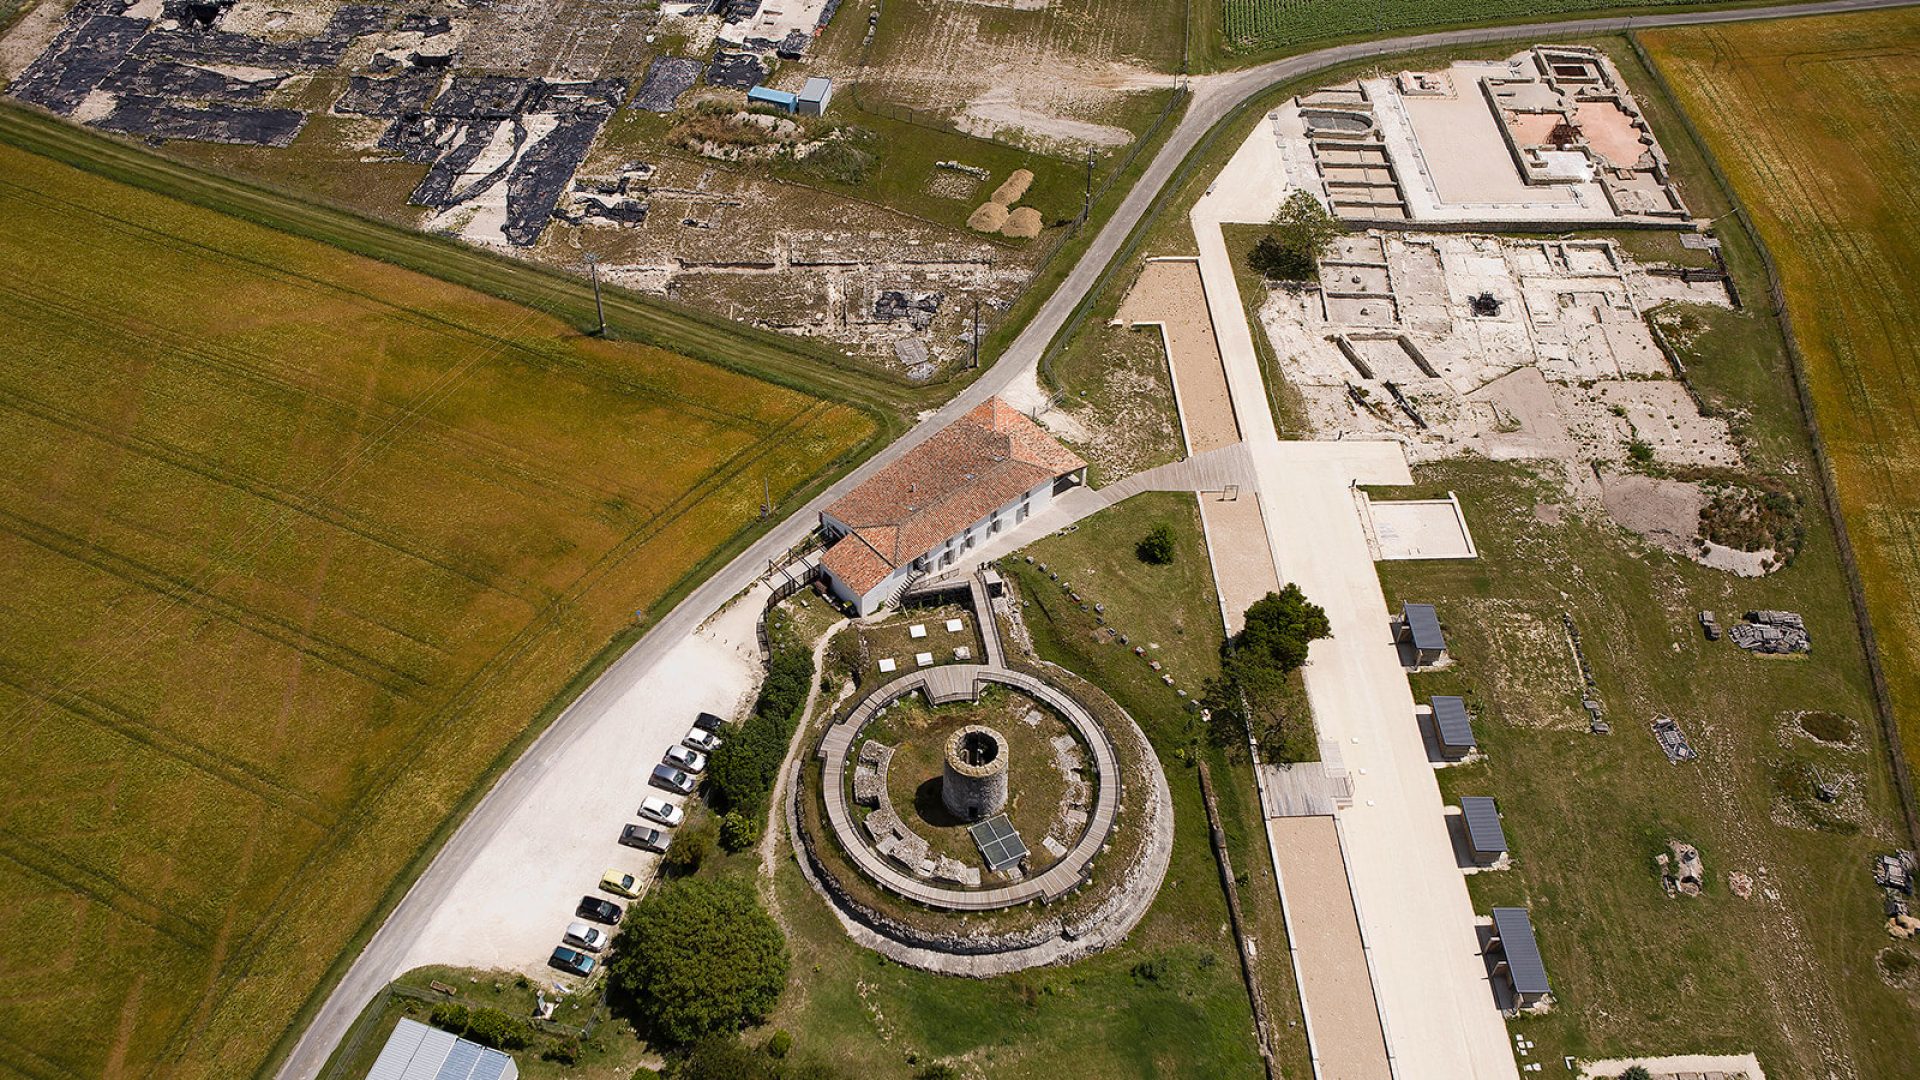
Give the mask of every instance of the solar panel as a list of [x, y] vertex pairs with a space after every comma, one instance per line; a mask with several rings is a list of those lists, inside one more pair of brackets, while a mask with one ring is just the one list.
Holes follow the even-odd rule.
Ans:
[[1029, 851], [1004, 813], [970, 827], [969, 831], [980, 850], [989, 870], [997, 872], [1016, 865], [1028, 856]]

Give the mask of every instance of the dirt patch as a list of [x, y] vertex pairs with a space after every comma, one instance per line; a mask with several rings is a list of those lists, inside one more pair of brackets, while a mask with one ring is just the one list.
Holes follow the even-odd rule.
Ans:
[[1699, 531], [1701, 512], [1708, 498], [1697, 484], [1636, 474], [1607, 473], [1602, 476], [1602, 502], [1610, 516], [1622, 526], [1666, 550], [1691, 556], [1695, 549], [1694, 538]]
[[1854, 745], [1858, 731], [1857, 725], [1847, 717], [1827, 711], [1801, 712], [1795, 719], [1796, 726], [1807, 736], [1819, 742], [1830, 745], [1850, 747]]

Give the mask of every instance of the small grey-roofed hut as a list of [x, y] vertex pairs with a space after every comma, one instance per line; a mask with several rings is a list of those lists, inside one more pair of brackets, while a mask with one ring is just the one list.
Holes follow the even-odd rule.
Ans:
[[1549, 993], [1550, 989], [1527, 909], [1515, 907], [1497, 907], [1492, 910], [1494, 936], [1489, 945], [1490, 950], [1497, 950], [1500, 957], [1494, 971], [1494, 976], [1503, 978], [1511, 985], [1518, 1007], [1524, 1008], [1536, 1003]]
[[1459, 801], [1465, 825], [1470, 850], [1475, 862], [1480, 865], [1487, 865], [1496, 861], [1509, 850], [1495, 801], [1492, 797], [1462, 796]]
[[798, 111], [804, 115], [823, 115], [829, 105], [832, 94], [832, 80], [827, 77], [814, 76], [808, 78], [798, 96]]
[[1435, 732], [1442, 754], [1450, 760], [1456, 760], [1476, 749], [1477, 743], [1472, 727], [1471, 718], [1463, 698], [1456, 696], [1436, 695], [1431, 700]]
[[1415, 664], [1421, 666], [1436, 663], [1443, 658], [1446, 649], [1444, 637], [1435, 607], [1429, 603], [1403, 603], [1397, 640], [1412, 645], [1415, 655]]

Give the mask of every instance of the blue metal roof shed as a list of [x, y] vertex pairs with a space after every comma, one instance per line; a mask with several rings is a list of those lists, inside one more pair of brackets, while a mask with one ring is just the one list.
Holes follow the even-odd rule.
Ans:
[[1436, 732], [1443, 750], [1464, 752], [1473, 749], [1477, 744], [1468, 711], [1463, 698], [1456, 696], [1435, 695], [1431, 701]]
[[748, 104], [757, 104], [770, 105], [787, 112], [796, 112], [798, 98], [791, 92], [777, 90], [764, 86], [755, 86], [747, 92]]
[[1550, 989], [1527, 909], [1514, 907], [1497, 907], [1492, 910], [1495, 932], [1505, 956], [1511, 982], [1516, 993], [1525, 997], [1545, 995]]
[[1489, 797], [1462, 796], [1459, 801], [1465, 823], [1470, 846], [1476, 855], [1498, 856], [1505, 853], [1508, 849], [1495, 800]]
[[1404, 603], [1403, 608], [1403, 620], [1406, 632], [1415, 648], [1423, 652], [1442, 652], [1445, 648], [1445, 642], [1435, 607], [1431, 604], [1417, 603]]

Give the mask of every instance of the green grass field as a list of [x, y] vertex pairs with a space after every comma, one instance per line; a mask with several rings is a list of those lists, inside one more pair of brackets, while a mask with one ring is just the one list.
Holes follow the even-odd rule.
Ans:
[[342, 952], [476, 790], [550, 716], [584, 670], [754, 526], [764, 481], [784, 501], [851, 459], [878, 427], [868, 414], [661, 349], [589, 339], [550, 313], [564, 292], [525, 307], [111, 181], [11, 147], [0, 147], [1, 420], [10, 463], [0, 487], [1, 720], [14, 766], [0, 784], [0, 971], [0, 1075], [246, 1077], [260, 1065]]
[[1920, 476], [1913, 465], [1920, 456], [1920, 283], [1911, 270], [1920, 253], [1915, 191], [1920, 191], [1920, 94], [1911, 76], [1920, 58], [1920, 13], [1904, 11], [1647, 34], [1643, 41], [1734, 186], [1776, 263], [1842, 513], [1846, 519], [1909, 771], [1920, 768], [1920, 633], [1912, 617], [1920, 602]]

